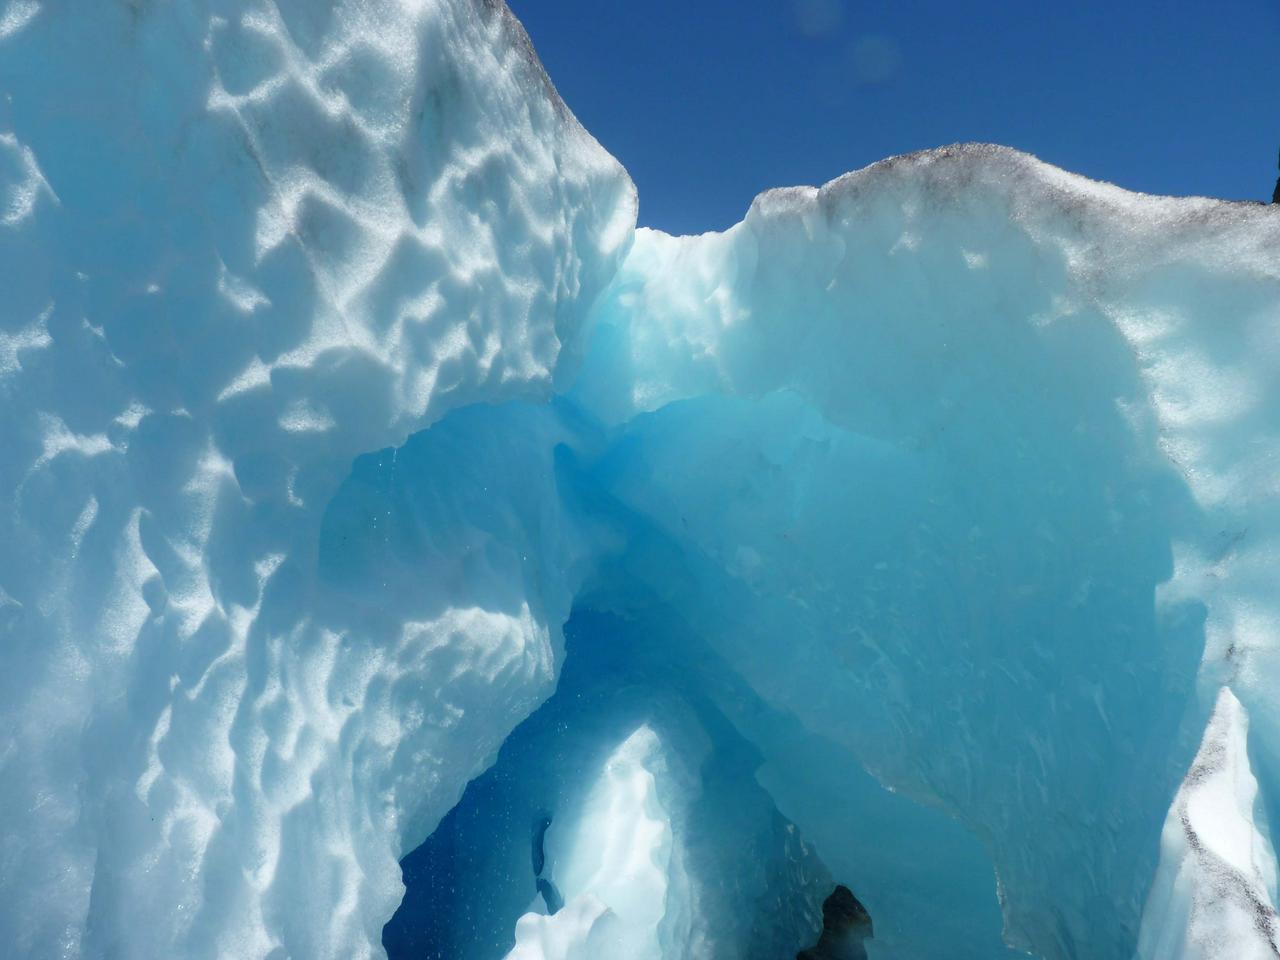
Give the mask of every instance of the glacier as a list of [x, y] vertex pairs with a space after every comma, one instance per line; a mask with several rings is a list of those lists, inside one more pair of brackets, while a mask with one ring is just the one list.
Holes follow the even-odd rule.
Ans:
[[889, 159], [823, 185], [767, 191], [729, 231], [680, 238], [637, 226], [637, 194], [624, 169], [576, 122], [502, 0], [6, 1], [0, 7], [0, 901], [0, 942], [11, 957], [758, 960], [818, 953], [827, 897], [842, 884], [867, 910], [839, 948], [849, 957], [1197, 959], [1279, 957], [1272, 822], [1280, 811], [1280, 593], [1280, 207], [1130, 194], [995, 145], [961, 144]]

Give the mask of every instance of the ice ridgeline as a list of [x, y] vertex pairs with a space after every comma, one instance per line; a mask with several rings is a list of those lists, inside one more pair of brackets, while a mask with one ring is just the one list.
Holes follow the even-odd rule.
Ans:
[[466, 960], [779, 958], [813, 945], [834, 882], [853, 888], [875, 919], [869, 957], [1198, 958], [1276, 957], [1276, 864], [1267, 829], [1280, 793], [1280, 496], [1280, 214], [1265, 206], [1129, 195], [999, 147], [959, 146], [888, 160], [823, 186], [768, 192], [726, 233], [678, 238], [636, 229], [633, 185], [561, 103], [500, 0], [57, 3], [7, 0], [0, 8], [0, 941], [14, 957], [356, 958], [387, 953]]

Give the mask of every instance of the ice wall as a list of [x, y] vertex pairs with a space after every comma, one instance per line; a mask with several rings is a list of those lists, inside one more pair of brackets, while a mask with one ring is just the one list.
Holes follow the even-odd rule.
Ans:
[[[355, 957], [380, 955], [379, 934], [402, 896], [398, 858], [423, 839], [516, 724], [554, 688], [560, 625], [568, 616], [567, 556], [524, 558], [519, 527], [501, 531], [464, 517], [484, 496], [432, 505], [451, 532], [433, 587], [398, 596], [383, 582], [327, 584], [320, 559], [321, 518], [356, 455], [385, 448], [466, 403], [549, 396], [579, 348], [585, 312], [630, 242], [636, 202], [628, 176], [578, 125], [547, 80], [522, 30], [501, 2], [73, 2], [12, 0], [0, 7], [0, 520], [0, 944], [19, 957]], [[520, 579], [526, 560], [554, 572]]]
[[[638, 568], [761, 694], [817, 734], [842, 743], [888, 786], [956, 814], [982, 838], [997, 867], [1008, 941], [1044, 956], [1123, 956], [1132, 951], [1166, 809], [1224, 675], [1267, 713], [1274, 713], [1274, 581], [1264, 570], [1273, 554], [1280, 268], [1275, 211], [1258, 205], [1142, 197], [1077, 178], [1000, 147], [964, 146], [893, 159], [825, 185], [762, 194], [742, 223], [723, 234], [678, 239], [642, 230], [601, 311], [601, 330], [573, 397], [625, 432], [609, 467], [609, 489], [708, 564], [695, 574]], [[782, 785], [778, 804], [811, 837], [824, 831], [787, 803]], [[1259, 749], [1274, 770], [1274, 741], [1266, 734]], [[881, 931], [874, 888], [865, 897]]]
[[[568, 114], [506, 8], [494, 0], [69, 4], [11, 0], [0, 14], [0, 582], [0, 938], [18, 957], [376, 957], [404, 892], [398, 860], [417, 848], [451, 883], [403, 927], [461, 947], [449, 960], [599, 953], [599, 936], [634, 957], [764, 960], [815, 940], [823, 883], [848, 883], [875, 919], [870, 957], [1053, 958], [1195, 957], [1224, 942], [1244, 956], [1275, 956], [1273, 820], [1280, 772], [1276, 583], [1280, 298], [1280, 215], [1266, 206], [1134, 196], [997, 147], [966, 145], [892, 159], [819, 187], [770, 191], [728, 232], [679, 238], [634, 228], [635, 194], [626, 175]], [[543, 853], [568, 902], [552, 916], [530, 864], [530, 819], [553, 813]]]

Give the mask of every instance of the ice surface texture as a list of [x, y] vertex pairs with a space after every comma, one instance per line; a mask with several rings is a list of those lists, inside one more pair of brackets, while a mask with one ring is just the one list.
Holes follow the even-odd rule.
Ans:
[[[1268, 831], [1280, 793], [1280, 593], [1276, 588], [1280, 454], [1280, 213], [1265, 206], [1129, 195], [999, 147], [956, 146], [886, 161], [817, 188], [770, 191], [728, 232], [677, 238], [635, 228], [636, 194], [624, 171], [577, 125], [499, 0], [7, 3], [0, 10], [0, 940], [15, 957], [375, 958], [404, 891], [399, 860], [421, 845], [452, 886], [426, 900], [436, 932], [466, 957], [736, 958], [811, 946], [826, 883], [849, 884], [875, 921], [870, 957], [1000, 957], [1008, 944], [1047, 958], [1276, 956], [1276, 868]], [[564, 909], [550, 916], [536, 881], [554, 884]], [[549, 815], [538, 871], [530, 830]]]
[[[499, 534], [456, 522], [465, 503], [436, 502], [444, 565], [400, 596], [390, 582], [322, 583], [321, 520], [356, 455], [398, 443], [455, 407], [518, 397], [547, 399], [581, 341], [586, 310], [630, 243], [636, 204], [630, 180], [556, 98], [520, 27], [501, 3], [112, 2], [7, 4], [0, 50], [0, 435], [1, 653], [0, 940], [9, 956], [356, 957], [380, 954], [380, 932], [402, 895], [397, 859], [424, 838], [509, 732], [554, 686], [559, 626], [569, 614], [572, 545], [545, 538], [524, 558], [522, 515], [508, 553], [471, 547]], [[536, 510], [555, 498], [532, 483], [521, 489]], [[557, 571], [544, 586], [520, 565]]]
[[1196, 760], [1180, 790], [1166, 822], [1161, 865], [1144, 918], [1139, 954], [1142, 958], [1175, 957], [1198, 958], [1232, 957], [1250, 960], [1274, 956], [1278, 947], [1274, 898], [1277, 869], [1274, 852], [1260, 825], [1256, 806], [1258, 783], [1250, 768], [1247, 746], [1248, 716], [1228, 688], [1223, 688]]

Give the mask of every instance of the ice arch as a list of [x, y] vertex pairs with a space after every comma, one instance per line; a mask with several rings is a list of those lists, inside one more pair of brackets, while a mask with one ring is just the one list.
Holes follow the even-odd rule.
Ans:
[[960, 146], [889, 160], [817, 188], [770, 191], [728, 232], [681, 238], [637, 230], [631, 182], [561, 104], [513, 17], [497, 0], [108, 3], [89, 9], [15, 0], [0, 9], [0, 425], [0, 659], [0, 938], [20, 956], [374, 957], [403, 893], [398, 859], [470, 816], [469, 851], [446, 861], [460, 888], [496, 900], [489, 914], [500, 957], [535, 899], [527, 821], [497, 830], [490, 805], [555, 805], [545, 856], [585, 810], [611, 753], [646, 729], [625, 783], [648, 784], [631, 812], [670, 839], [629, 851], [651, 895], [628, 901], [582, 881], [555, 949], [580, 949], [609, 907], [642, 955], [738, 957], [802, 940], [832, 879], [852, 884], [876, 921], [873, 956], [996, 956], [1006, 943], [1044, 957], [1210, 956], [1215, 948], [1274, 957], [1275, 863], [1268, 836], [1278, 767], [1275, 547], [1280, 287], [1280, 218], [1265, 206], [1129, 195], [999, 147]]

